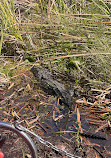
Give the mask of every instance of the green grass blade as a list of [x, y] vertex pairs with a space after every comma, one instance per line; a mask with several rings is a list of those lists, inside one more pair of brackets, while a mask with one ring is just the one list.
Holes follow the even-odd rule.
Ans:
[[0, 46], [0, 54], [1, 56], [1, 52], [3, 40], [3, 30], [1, 26], [1, 33]]

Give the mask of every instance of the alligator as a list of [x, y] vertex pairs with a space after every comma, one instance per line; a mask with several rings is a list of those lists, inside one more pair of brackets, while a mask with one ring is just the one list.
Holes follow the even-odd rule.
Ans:
[[74, 96], [79, 96], [79, 92], [75, 89], [71, 89], [71, 90], [65, 88], [65, 86], [52, 78], [50, 72], [49, 74], [48, 70], [41, 68], [37, 66], [33, 66], [31, 69], [31, 71], [34, 75], [37, 81], [38, 80], [40, 82], [40, 86], [45, 92], [49, 94], [58, 97], [56, 98], [60, 98], [60, 104], [63, 104], [66, 105], [71, 111], [72, 107], [72, 103], [73, 105], [72, 98]]

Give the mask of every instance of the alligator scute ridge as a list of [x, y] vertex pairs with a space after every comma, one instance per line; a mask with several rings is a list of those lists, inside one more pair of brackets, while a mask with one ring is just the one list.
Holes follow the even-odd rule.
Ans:
[[[52, 79], [51, 75], [48, 71], [48, 70], [41, 68], [37, 66], [33, 66], [31, 69], [31, 71], [34, 75], [37, 81], [38, 80], [40, 83], [40, 87], [46, 92], [51, 95], [53, 95], [57, 97], [57, 98], [61, 98], [61, 102], [65, 105], [70, 109], [72, 109], [72, 103], [73, 105], [72, 98], [72, 97], [69, 90], [65, 88], [65, 86], [57, 81], [53, 79]], [[77, 90], [74, 89], [74, 93], [76, 94]]]

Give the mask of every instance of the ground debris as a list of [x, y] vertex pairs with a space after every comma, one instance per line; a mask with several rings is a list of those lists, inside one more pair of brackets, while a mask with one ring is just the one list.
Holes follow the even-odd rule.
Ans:
[[72, 107], [72, 97], [73, 95], [75, 96], [77, 95], [78, 97], [79, 93], [74, 88], [73, 93], [74, 94], [71, 94], [73, 92], [71, 90], [71, 93], [70, 92], [68, 89], [66, 89], [64, 85], [53, 79], [52, 78], [49, 72], [45, 69], [35, 66], [34, 65], [31, 69], [31, 73], [32, 71], [33, 73], [36, 78], [40, 83], [40, 87], [46, 92], [49, 94], [56, 96], [58, 97], [56, 98], [61, 98], [61, 103], [65, 103], [63, 104], [69, 107], [70, 110]]

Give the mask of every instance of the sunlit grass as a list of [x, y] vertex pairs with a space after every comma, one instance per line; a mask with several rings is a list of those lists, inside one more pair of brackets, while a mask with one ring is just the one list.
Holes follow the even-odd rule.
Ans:
[[0, 46], [0, 54], [1, 56], [1, 52], [3, 40], [3, 30], [1, 26], [1, 33]]
[[[99, 73], [99, 76], [102, 74], [102, 78], [106, 81], [110, 81], [111, 76], [110, 71], [111, 66], [110, 63], [111, 55], [110, 57], [111, 49], [111, 41], [110, 37], [111, 33], [111, 29], [110, 27], [111, 21], [110, 12], [111, 4], [106, 2], [102, 0], [76, 1], [72, 2], [72, 4], [66, 3], [62, 0], [40, 0], [37, 2], [31, 0], [30, 4], [25, 1], [24, 0], [24, 4], [20, 3], [21, 8], [18, 7], [18, 2], [15, 6], [14, 0], [9, 1], [5, 0], [5, 1], [2, 0], [0, 4], [1, 12], [0, 11], [2, 28], [1, 29], [1, 37], [0, 48], [2, 48], [2, 41], [3, 43], [8, 35], [9, 40], [16, 39], [16, 42], [22, 40], [25, 47], [20, 48], [23, 54], [27, 54], [35, 57], [37, 61], [40, 61], [46, 64], [50, 65], [50, 63], [53, 63], [53, 67], [57, 68], [58, 67], [60, 71], [67, 71], [66, 66], [67, 62], [71, 61], [76, 58], [80, 58], [83, 62], [80, 68], [86, 76], [90, 77], [89, 71], [93, 73]], [[101, 80], [101, 78], [96, 75], [94, 76], [90, 76]], [[101, 66], [101, 71], [99, 70]], [[97, 69], [94, 68], [97, 67]]]
[[0, 14], [1, 22], [0, 20], [1, 26], [1, 30], [5, 36], [9, 36], [13, 38], [15, 38], [19, 40], [22, 40], [22, 38], [19, 32], [19, 23], [18, 23], [16, 18], [15, 17], [14, 3], [13, 0], [12, 0], [9, 2], [6, 0], [2, 0], [0, 3]]

